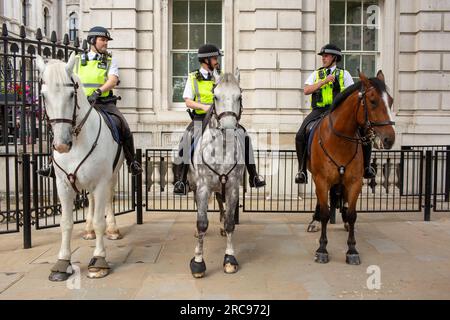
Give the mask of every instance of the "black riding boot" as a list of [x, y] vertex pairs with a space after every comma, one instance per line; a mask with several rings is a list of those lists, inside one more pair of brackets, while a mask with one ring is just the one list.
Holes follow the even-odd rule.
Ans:
[[137, 160], [135, 159], [135, 155], [134, 142], [132, 134], [129, 134], [126, 139], [124, 139], [123, 143], [123, 147], [126, 161], [129, 169], [129, 172], [134, 176], [135, 176], [142, 173], [143, 171], [141, 166]]
[[[245, 163], [249, 176], [249, 181], [250, 187], [260, 188], [265, 186], [267, 184], [266, 183], [263, 178], [258, 175], [253, 155], [253, 148], [251, 142], [251, 141], [248, 135], [246, 135], [245, 138]], [[250, 161], [250, 156], [252, 159], [252, 161]]]
[[174, 184], [174, 194], [177, 195], [186, 195], [187, 193], [187, 177], [188, 165], [183, 164], [185, 163], [181, 163], [179, 164], [173, 164]]
[[53, 166], [50, 162], [48, 165], [44, 166], [41, 168], [37, 170], [37, 174], [43, 177], [55, 178], [55, 174]]
[[295, 182], [297, 184], [306, 184], [308, 181], [308, 179], [306, 167], [306, 163], [305, 144], [304, 140], [301, 136], [301, 138], [296, 137], [296, 149], [299, 169], [297, 175], [296, 173]]
[[371, 160], [372, 145], [370, 142], [370, 144], [362, 146], [363, 150], [364, 173], [364, 178], [367, 179], [371, 179], [376, 177], [376, 170], [372, 167], [370, 162]]

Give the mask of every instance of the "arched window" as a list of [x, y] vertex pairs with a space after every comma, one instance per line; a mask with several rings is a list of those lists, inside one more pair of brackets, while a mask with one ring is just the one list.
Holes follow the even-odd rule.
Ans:
[[76, 13], [74, 12], [72, 12], [69, 16], [69, 37], [70, 41], [74, 41], [75, 39], [78, 35], [78, 17]]
[[48, 7], [44, 7], [43, 13], [44, 19], [44, 35], [49, 36], [49, 32], [50, 20], [49, 10]]

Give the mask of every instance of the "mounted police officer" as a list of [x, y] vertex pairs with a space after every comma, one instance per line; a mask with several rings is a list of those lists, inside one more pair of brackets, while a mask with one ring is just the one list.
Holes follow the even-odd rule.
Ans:
[[[215, 83], [213, 75], [213, 71], [216, 69], [220, 72], [219, 57], [224, 55], [217, 46], [210, 44], [204, 44], [198, 50], [198, 60], [201, 65], [201, 68], [189, 74], [183, 95], [187, 107], [193, 110], [187, 110], [193, 120], [188, 126], [180, 142], [180, 146], [178, 156], [173, 166], [174, 176], [174, 193], [180, 195], [185, 195], [187, 191], [186, 185], [187, 181], [187, 173], [189, 168], [190, 158], [190, 146], [192, 140], [196, 141], [199, 137], [194, 137], [195, 131], [202, 132], [203, 127], [209, 120], [211, 113], [209, 112], [214, 100], [213, 89]], [[256, 166], [253, 157], [253, 150], [249, 136], [246, 133], [245, 140], [245, 161], [249, 176], [249, 182], [251, 187], [263, 187], [266, 183], [257, 173]], [[194, 130], [194, 128], [200, 128], [200, 130]], [[240, 126], [245, 131], [244, 127]]]
[[[116, 105], [117, 97], [113, 95], [113, 89], [119, 84], [119, 69], [116, 61], [107, 50], [109, 41], [113, 40], [105, 27], [97, 26], [90, 29], [87, 37], [87, 41], [90, 46], [90, 51], [78, 55], [78, 63], [74, 68], [74, 73], [78, 75], [83, 84], [84, 90], [89, 102], [97, 108], [109, 114], [112, 118], [116, 118], [120, 124], [120, 131], [121, 141], [129, 170], [134, 175], [142, 173], [142, 168], [135, 158], [135, 154], [133, 136], [126, 120]], [[37, 171], [41, 176], [53, 176], [52, 165]]]
[[[354, 83], [352, 77], [348, 71], [338, 68], [337, 65], [342, 59], [342, 54], [341, 49], [332, 44], [328, 44], [321, 48], [321, 51], [317, 54], [322, 56], [322, 67], [312, 73], [305, 82], [304, 95], [311, 95], [311, 105], [312, 111], [304, 120], [295, 138], [297, 155], [299, 166], [299, 170], [295, 178], [295, 182], [299, 184], [303, 184], [307, 183], [307, 170], [306, 166], [307, 158], [306, 150], [307, 144], [306, 137], [306, 130], [308, 125], [313, 121], [321, 117], [325, 112], [329, 111], [334, 98], [341, 92]], [[370, 166], [371, 148], [370, 144], [366, 146], [363, 144], [364, 162], [364, 178], [371, 178], [375, 177], [375, 170]]]

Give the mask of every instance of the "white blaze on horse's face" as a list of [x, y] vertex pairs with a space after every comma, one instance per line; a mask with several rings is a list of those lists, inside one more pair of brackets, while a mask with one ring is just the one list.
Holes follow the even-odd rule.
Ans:
[[[42, 81], [41, 94], [43, 98], [48, 119], [63, 119], [72, 120], [74, 107], [74, 88], [66, 85], [72, 84], [71, 78], [73, 66], [76, 60], [73, 53], [67, 64], [57, 60], [51, 60], [46, 64], [40, 56], [36, 56], [36, 65], [39, 71]], [[54, 137], [53, 142], [53, 146], [56, 151], [60, 153], [65, 153], [69, 152], [72, 146], [72, 125], [69, 123], [54, 123], [51, 124]]]
[[[217, 85], [214, 90], [214, 101], [217, 115], [220, 119], [219, 121], [221, 129], [236, 129], [238, 124], [238, 117], [240, 113], [241, 103], [241, 92], [238, 81], [236, 79], [232, 74], [226, 74], [222, 77], [221, 77]], [[221, 115], [226, 112], [231, 113], [223, 116]]]

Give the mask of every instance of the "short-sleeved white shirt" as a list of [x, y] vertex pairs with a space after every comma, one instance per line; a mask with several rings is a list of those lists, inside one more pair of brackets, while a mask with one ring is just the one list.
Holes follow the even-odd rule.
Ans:
[[[183, 95], [183, 98], [186, 99], [194, 100], [195, 96], [195, 94], [193, 91], [192, 86], [189, 80], [189, 78], [187, 78]], [[207, 70], [202, 67], [201, 69], [200, 67], [200, 71], [204, 78], [208, 78], [211, 73]]]
[[[113, 75], [119, 77], [119, 70], [118, 66], [117, 61], [114, 57], [112, 57], [111, 64], [109, 69], [108, 76]], [[90, 60], [94, 60], [96, 57], [97, 53], [93, 52], [95, 51], [90, 51], [88, 54], [88, 59]]]
[[[350, 74], [347, 70], [344, 70], [344, 84], [345, 88], [349, 87], [350, 86], [355, 83], [354, 82], [353, 79]], [[305, 85], [311, 85], [315, 84], [317, 75], [317, 73], [315, 70], [314, 72], [310, 74], [310, 75], [305, 82]], [[336, 68], [336, 66], [332, 66], [334, 67], [330, 68], [331, 72], [335, 72], [334, 71]]]

